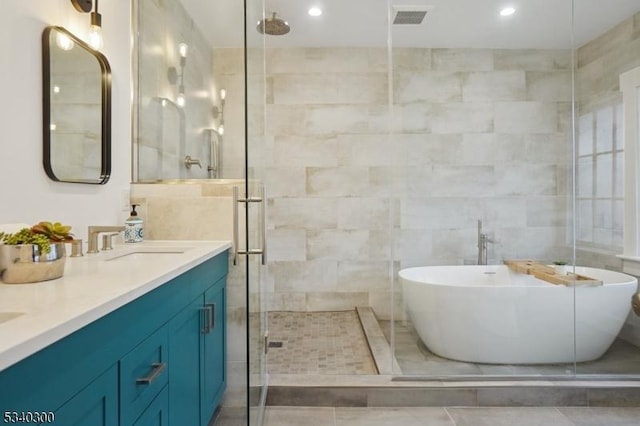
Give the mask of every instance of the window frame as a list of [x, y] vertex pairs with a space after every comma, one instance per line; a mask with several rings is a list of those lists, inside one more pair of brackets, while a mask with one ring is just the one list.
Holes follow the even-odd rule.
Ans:
[[625, 149], [624, 160], [624, 215], [623, 254], [619, 255], [623, 262], [623, 270], [636, 275], [640, 275], [640, 228], [639, 224], [640, 216], [640, 179], [640, 67], [635, 68], [620, 74], [620, 90], [623, 95], [624, 145]]
[[[623, 228], [624, 206], [621, 210], [617, 207], [618, 203], [624, 204], [624, 175], [620, 176], [622, 182], [618, 185], [617, 174], [624, 171], [624, 139], [619, 144], [617, 133], [623, 134], [622, 113], [618, 120], [618, 114], [623, 108], [622, 102], [617, 102], [604, 105], [580, 116], [578, 128], [579, 140], [575, 155], [575, 162], [577, 183], [575, 196], [577, 220], [579, 224], [576, 236], [576, 245], [579, 250], [591, 250], [615, 253], [619, 252], [623, 246], [622, 236], [616, 239], [616, 230]], [[611, 113], [611, 130], [605, 139], [608, 143], [606, 149], [599, 148], [600, 137], [598, 127], [599, 115], [608, 109]], [[599, 182], [602, 176], [598, 166], [606, 156], [610, 156], [610, 171], [604, 175], [610, 178], [609, 189], [603, 194], [599, 189]], [[596, 227], [598, 204], [606, 203], [611, 223], [609, 228]], [[587, 239], [581, 239], [581, 232], [586, 229], [582, 223], [583, 211], [578, 205], [585, 201], [590, 203], [590, 222], [588, 227], [591, 237]], [[583, 132], [583, 122], [586, 118], [588, 120], [589, 136], [588, 150], [584, 151]], [[582, 190], [583, 177], [582, 159], [589, 166], [588, 179], [584, 181], [587, 185], [588, 193]], [[602, 237], [598, 238], [596, 232], [608, 229], [610, 239], [608, 243], [602, 242]], [[616, 215], [619, 211], [622, 218], [619, 228], [615, 227]]]

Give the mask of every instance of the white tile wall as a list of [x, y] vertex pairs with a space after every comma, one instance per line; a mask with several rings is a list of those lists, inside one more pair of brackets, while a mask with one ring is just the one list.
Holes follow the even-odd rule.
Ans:
[[[386, 49], [271, 49], [266, 53], [269, 88], [266, 123], [267, 184], [270, 189], [269, 226], [284, 233], [273, 233], [274, 255], [279, 260], [272, 266], [274, 285], [273, 305], [281, 308], [285, 300], [305, 309], [343, 306], [339, 291], [367, 292], [379, 315], [388, 315], [392, 309], [380, 301], [391, 294], [388, 267], [474, 262], [476, 258], [476, 220], [483, 219], [488, 231], [501, 241], [489, 250], [493, 261], [508, 257], [553, 258], [567, 249], [567, 179], [563, 176], [570, 161], [571, 86], [570, 79], [571, 56], [569, 51], [535, 50], [443, 49], [393, 49], [392, 110], [388, 106]], [[313, 291], [313, 296], [302, 301], [301, 295]]]
[[[257, 145], [253, 160], [261, 165], [267, 184], [271, 291], [267, 301], [272, 309], [340, 309], [370, 303], [382, 318], [390, 314], [391, 279], [401, 266], [474, 263], [476, 259], [476, 220], [483, 219], [486, 230], [500, 243], [490, 246], [489, 258], [498, 262], [507, 257], [553, 258], [566, 247], [566, 180], [560, 177], [569, 163], [568, 100], [569, 52], [526, 50], [395, 49], [393, 53], [392, 109], [388, 106], [386, 49], [357, 48], [321, 49], [270, 49], [267, 53], [267, 77], [266, 138]], [[224, 81], [233, 81], [241, 63], [235, 49], [217, 49], [216, 70]], [[261, 115], [249, 119], [260, 141]], [[225, 161], [238, 164], [231, 147], [227, 147]], [[232, 123], [241, 109], [225, 117]]]

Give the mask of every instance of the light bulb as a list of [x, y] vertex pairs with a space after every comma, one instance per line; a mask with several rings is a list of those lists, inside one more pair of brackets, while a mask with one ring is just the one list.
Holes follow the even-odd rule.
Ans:
[[57, 127], [55, 123], [51, 123], [50, 125], [50, 129], [51, 131], [55, 131]]
[[219, 135], [221, 136], [224, 135], [224, 126], [222, 125], [220, 125], [217, 130]]
[[103, 38], [101, 24], [101, 15], [96, 12], [91, 12], [91, 21], [88, 38], [88, 43], [94, 50], [98, 50], [102, 49], [103, 45]]
[[184, 43], [180, 43], [178, 46], [178, 48], [179, 54], [181, 58], [185, 58], [187, 57], [188, 49], [188, 45]]
[[58, 85], [54, 85], [53, 88], [53, 93], [60, 93], [60, 87]]
[[92, 25], [89, 31], [89, 44], [94, 50], [98, 50], [102, 49], [103, 45], [103, 40], [101, 27]]
[[74, 48], [74, 43], [72, 39], [67, 36], [67, 35], [62, 33], [58, 33], [56, 37], [56, 43], [59, 48], [65, 51], [68, 51]]
[[318, 7], [313, 7], [308, 10], [308, 14], [313, 17], [317, 17], [321, 15], [322, 15], [322, 10]]
[[225, 89], [221, 89], [220, 92], [220, 96], [221, 100], [225, 100], [226, 96], [226, 91]]

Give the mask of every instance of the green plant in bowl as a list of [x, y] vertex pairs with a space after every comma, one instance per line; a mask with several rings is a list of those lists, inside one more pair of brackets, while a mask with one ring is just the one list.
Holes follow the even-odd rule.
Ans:
[[73, 239], [70, 227], [57, 222], [40, 222], [30, 227], [25, 227], [13, 233], [0, 233], [0, 275], [3, 282], [9, 284], [20, 284], [51, 280], [61, 277], [64, 273], [64, 269], [66, 257], [65, 248], [65, 242]]
[[46, 236], [51, 241], [56, 242], [60, 242], [73, 240], [73, 234], [70, 232], [72, 227], [67, 225], [64, 225], [59, 222], [54, 222], [42, 221], [34, 225], [30, 229], [33, 234], [37, 234]]
[[41, 253], [48, 253], [50, 250], [50, 239], [46, 235], [33, 233], [30, 228], [24, 228], [14, 233], [6, 233], [0, 232], [0, 241], [8, 245], [17, 245], [30, 244], [37, 245]]
[[29, 228], [23, 228], [14, 233], [6, 233], [0, 232], [0, 240], [8, 245], [34, 244], [38, 246], [41, 253], [45, 254], [49, 252], [51, 243], [61, 242], [73, 240], [73, 234], [70, 232], [72, 227], [67, 225], [64, 225], [59, 222], [53, 222], [42, 221]]

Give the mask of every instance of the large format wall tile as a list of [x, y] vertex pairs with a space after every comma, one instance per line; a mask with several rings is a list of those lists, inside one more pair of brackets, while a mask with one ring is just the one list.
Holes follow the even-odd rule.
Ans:
[[468, 73], [464, 79], [463, 86], [463, 98], [464, 102], [505, 101], [513, 101], [522, 100], [525, 94], [526, 82], [526, 75], [524, 71], [515, 70], [513, 71], [496, 71], [474, 72]]
[[558, 131], [558, 108], [555, 103], [531, 102], [499, 102], [495, 104], [495, 131], [499, 133], [554, 133]]
[[436, 70], [461, 71], [486, 71], [494, 69], [494, 62], [493, 51], [488, 49], [431, 49], [432, 55], [432, 69]]
[[434, 102], [453, 102], [462, 100], [462, 74], [458, 72], [436, 71], [419, 71], [411, 70], [409, 71], [399, 71], [394, 77], [394, 101], [401, 104], [421, 101]]
[[540, 50], [528, 49], [520, 50], [511, 49], [507, 50], [494, 50], [494, 69], [499, 70], [514, 69], [535, 71], [571, 70], [572, 54], [570, 50]]
[[[267, 304], [274, 309], [336, 309], [370, 304], [382, 319], [391, 315], [390, 295], [393, 277], [401, 266], [474, 263], [477, 259], [476, 239], [478, 219], [483, 221], [486, 232], [500, 243], [489, 246], [489, 259], [528, 257], [545, 259], [559, 257], [566, 246], [567, 172], [571, 153], [570, 52], [547, 50], [438, 49], [393, 48], [390, 86], [387, 49], [363, 48], [275, 48], [265, 51], [267, 67], [266, 87], [258, 69], [249, 69], [252, 93], [263, 93], [267, 100], [266, 114], [258, 107], [263, 98], [250, 99], [248, 127], [252, 147], [251, 166], [267, 183], [270, 267]], [[236, 49], [215, 49], [214, 72], [233, 92], [242, 90], [241, 59]], [[223, 166], [242, 168], [242, 134], [226, 137]], [[243, 122], [242, 108], [231, 99], [224, 114], [230, 133]], [[179, 207], [160, 203], [162, 192], [146, 203], [164, 215]], [[193, 209], [209, 217], [213, 211], [210, 199], [193, 204]], [[201, 195], [212, 197], [231, 197], [205, 186]], [[394, 311], [398, 319], [404, 316], [401, 304]], [[259, 51], [250, 52], [253, 61], [261, 59]]]

